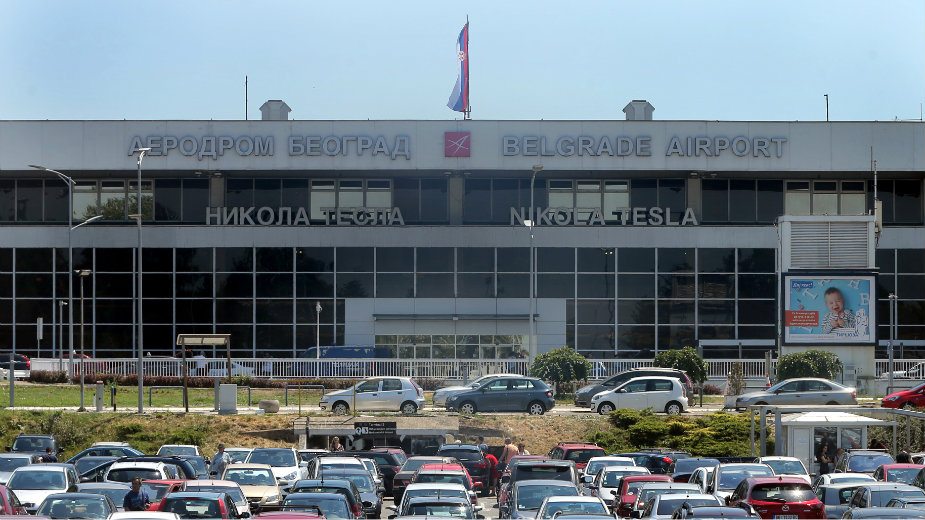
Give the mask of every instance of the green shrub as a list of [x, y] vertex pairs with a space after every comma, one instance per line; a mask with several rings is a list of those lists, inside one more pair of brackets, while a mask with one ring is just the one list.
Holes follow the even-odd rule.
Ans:
[[669, 425], [660, 417], [652, 417], [640, 421], [628, 428], [628, 433], [630, 438], [638, 447], [654, 446], [658, 446], [662, 444], [662, 440], [669, 432]]
[[67, 383], [68, 381], [67, 373], [64, 371], [54, 371], [32, 370], [28, 379], [29, 382], [43, 384], [54, 384]]
[[708, 368], [707, 364], [698, 354], [694, 348], [688, 346], [681, 349], [674, 349], [661, 351], [654, 358], [653, 365], [658, 367], [679, 369], [685, 371], [693, 382], [698, 384], [706, 381], [708, 373]]
[[629, 428], [644, 418], [649, 417], [653, 415], [652, 411], [648, 409], [644, 410], [622, 409], [617, 409], [610, 413], [607, 419], [614, 428]]
[[819, 350], [809, 350], [804, 352], [798, 352], [780, 356], [777, 365], [777, 377], [778, 381], [787, 379], [803, 377], [815, 377], [835, 380], [841, 372], [843, 368], [841, 360], [833, 353]]
[[587, 379], [592, 367], [591, 363], [583, 356], [576, 351], [568, 347], [561, 347], [539, 355], [535, 359], [530, 369], [532, 375], [553, 383], [558, 391], [559, 385]]

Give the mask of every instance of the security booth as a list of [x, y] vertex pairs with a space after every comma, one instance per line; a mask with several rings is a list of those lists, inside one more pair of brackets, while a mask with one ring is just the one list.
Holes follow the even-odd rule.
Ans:
[[302, 448], [329, 448], [333, 437], [337, 437], [347, 450], [366, 450], [376, 447], [401, 447], [409, 455], [433, 455], [447, 440], [447, 435], [457, 435], [459, 430], [459, 422], [457, 417], [349, 417], [300, 417], [294, 421], [293, 428]]
[[819, 458], [824, 453], [831, 462], [830, 471], [834, 469], [838, 448], [846, 450], [868, 448], [868, 428], [872, 426], [896, 428], [896, 422], [872, 418], [851, 413], [835, 411], [819, 411], [783, 415], [781, 422], [785, 450], [775, 449], [778, 453], [799, 458], [812, 474], [818, 474], [820, 467]]

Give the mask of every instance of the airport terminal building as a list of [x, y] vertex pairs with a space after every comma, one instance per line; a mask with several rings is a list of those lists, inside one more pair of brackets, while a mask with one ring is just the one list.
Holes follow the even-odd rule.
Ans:
[[[781, 217], [817, 216], [828, 224], [818, 243], [838, 244], [835, 221], [861, 221], [870, 230], [875, 187], [872, 160], [876, 161], [878, 199], [882, 201], [882, 232], [844, 236], [842, 246], [863, 242], [864, 260], [845, 263], [840, 249], [827, 246], [826, 266], [874, 274], [871, 338], [862, 348], [882, 354], [888, 334], [888, 294], [898, 295], [897, 357], [925, 358], [925, 226], [923, 220], [925, 125], [918, 122], [653, 121], [651, 104], [637, 101], [626, 106], [626, 119], [585, 121], [292, 121], [284, 103], [269, 101], [260, 121], [0, 121], [0, 345], [45, 358], [56, 352], [67, 312], [69, 268], [90, 271], [72, 280], [75, 332], [80, 321], [80, 295], [83, 288], [86, 351], [94, 357], [133, 357], [135, 346], [137, 148], [150, 148], [141, 165], [144, 349], [154, 355], [171, 355], [179, 333], [230, 333], [233, 354], [243, 358], [316, 356], [313, 347], [363, 347], [362, 353], [386, 358], [481, 359], [508, 358], [568, 345], [594, 359], [646, 359], [665, 349], [694, 345], [709, 359], [762, 358], [783, 344], [782, 274], [793, 267]], [[56, 175], [28, 165], [58, 170], [74, 179], [72, 225], [101, 214], [102, 218], [76, 228], [68, 228], [68, 188]], [[535, 343], [530, 341], [530, 308], [535, 320]]]

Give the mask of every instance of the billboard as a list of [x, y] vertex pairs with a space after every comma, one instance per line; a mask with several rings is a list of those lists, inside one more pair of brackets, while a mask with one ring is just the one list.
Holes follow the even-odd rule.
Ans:
[[783, 343], [791, 345], [799, 344], [872, 345], [876, 343], [876, 276], [869, 273], [860, 274], [794, 273], [783, 273]]

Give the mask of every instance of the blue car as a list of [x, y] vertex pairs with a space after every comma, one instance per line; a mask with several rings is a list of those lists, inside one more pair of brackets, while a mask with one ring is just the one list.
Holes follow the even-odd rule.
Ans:
[[446, 406], [447, 410], [459, 412], [465, 414], [473, 414], [479, 412], [524, 411], [532, 415], [541, 415], [554, 407], [555, 403], [552, 391], [548, 385], [540, 379], [527, 377], [496, 379], [487, 381], [480, 386], [452, 396], [447, 399]]

